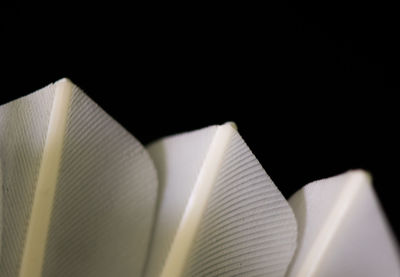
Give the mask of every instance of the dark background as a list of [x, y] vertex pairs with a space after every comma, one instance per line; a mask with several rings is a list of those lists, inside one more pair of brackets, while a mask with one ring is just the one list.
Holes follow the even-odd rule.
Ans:
[[235, 121], [241, 134], [286, 198], [306, 184], [314, 180], [335, 175], [354, 168], [362, 168], [372, 172], [375, 188], [398, 238], [399, 237], [398, 196], [398, 101], [395, 96], [398, 91], [397, 21], [394, 7], [384, 3], [325, 1], [305, 2], [293, 1], [257, 6], [230, 3], [217, 5], [193, 4], [154, 4], [119, 7], [97, 6], [89, 9], [67, 5], [52, 8], [15, 6], [0, 9], [1, 47], [0, 104], [29, 93], [63, 77], [68, 77], [144, 144], [160, 137], [228, 121]]

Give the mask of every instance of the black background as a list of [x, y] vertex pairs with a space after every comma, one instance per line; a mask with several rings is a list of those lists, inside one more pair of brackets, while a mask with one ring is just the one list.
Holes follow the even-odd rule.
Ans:
[[398, 238], [399, 237], [398, 198], [398, 101], [395, 96], [398, 92], [397, 20], [394, 8], [384, 3], [326, 1], [304, 2], [294, 1], [256, 6], [231, 3], [223, 4], [154, 4], [119, 7], [95, 6], [88, 8], [66, 5], [52, 8], [15, 6], [0, 9], [1, 38], [0, 100], [1, 104], [29, 93], [63, 77], [68, 77], [144, 144], [163, 136], [235, 120], [243, 137], [286, 198], [304, 185], [314, 180], [335, 175], [354, 168], [364, 168], [373, 174], [375, 188]]

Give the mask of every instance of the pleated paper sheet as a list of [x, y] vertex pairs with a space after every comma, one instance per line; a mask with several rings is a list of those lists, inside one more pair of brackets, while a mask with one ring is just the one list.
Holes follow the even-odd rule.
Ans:
[[148, 147], [149, 152], [155, 163], [160, 181], [159, 194], [158, 214], [151, 246], [150, 255], [147, 262], [147, 269], [146, 276], [159, 276], [161, 272], [167, 256], [170, 250], [170, 247], [188, 202], [190, 196], [210, 145], [218, 126], [213, 126], [204, 129], [170, 137], [161, 140]]
[[2, 199], [2, 235], [1, 242], [2, 248], [0, 260], [0, 276], [7, 276], [14, 277], [18, 276], [20, 267], [29, 220], [31, 214], [33, 198], [34, 194], [46, 137], [54, 95], [54, 86], [50, 85], [30, 95], [7, 104], [0, 107], [0, 151], [2, 174], [2, 190], [3, 194]]
[[95, 276], [141, 276], [147, 252], [156, 204], [157, 192], [157, 182], [156, 171], [150, 158], [145, 150], [136, 139], [110, 117], [78, 88], [67, 80], [62, 80], [39, 91], [0, 107], [0, 151], [2, 175], [2, 253], [0, 259], [0, 276], [14, 277]]
[[[147, 266], [147, 276], [177, 277], [182, 276], [284, 276], [295, 249], [297, 232], [294, 215], [288, 204], [232, 125], [228, 123], [220, 126], [213, 126], [197, 131], [163, 139], [150, 146], [149, 150], [160, 173], [160, 184], [162, 188], [161, 199], [151, 253], [152, 257]], [[180, 168], [186, 169], [192, 159], [196, 160], [195, 167], [187, 171]], [[176, 200], [180, 203], [176, 210]], [[162, 232], [167, 228], [167, 236]]]
[[284, 276], [400, 276], [398, 248], [374, 193], [370, 176], [362, 171], [351, 171], [341, 175], [311, 183], [295, 194], [288, 202], [284, 198], [239, 134], [234, 123], [213, 126], [160, 139], [145, 148], [140, 143], [69, 80], [63, 79], [31, 94], [0, 107], [0, 277], [117, 277], [140, 276], [153, 277]]
[[400, 276], [400, 266], [399, 249], [374, 192], [370, 175], [362, 170], [353, 170], [337, 176], [313, 182], [307, 185], [291, 197], [289, 201], [295, 213], [298, 224], [298, 247], [287, 276], [322, 276], [326, 277], [343, 276], [365, 277], [372, 276]]

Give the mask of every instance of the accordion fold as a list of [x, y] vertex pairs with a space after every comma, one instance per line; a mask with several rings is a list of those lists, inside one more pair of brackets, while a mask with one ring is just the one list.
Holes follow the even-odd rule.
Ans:
[[[370, 175], [360, 169], [307, 184], [287, 201], [265, 171], [239, 133], [235, 124], [230, 122], [162, 138], [145, 147], [68, 79], [62, 79], [22, 98], [0, 106], [0, 277], [121, 277], [142, 276], [147, 277], [288, 276], [400, 276], [399, 249], [374, 192]], [[132, 101], [132, 109], [145, 104]]]

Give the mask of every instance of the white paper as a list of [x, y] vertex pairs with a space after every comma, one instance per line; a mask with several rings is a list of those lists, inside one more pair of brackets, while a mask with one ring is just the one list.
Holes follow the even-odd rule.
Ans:
[[289, 201], [295, 213], [298, 224], [299, 231], [298, 248], [287, 276], [366, 276], [400, 276], [398, 249], [395, 241], [374, 193], [369, 175], [363, 171], [350, 171], [345, 174], [311, 183], [292, 196]]
[[[3, 164], [3, 182], [4, 219], [2, 243], [3, 251], [0, 262], [0, 276], [15, 277], [28, 277], [127, 276], [141, 276], [147, 254], [157, 197], [157, 180], [155, 168], [148, 154], [136, 139], [110, 117], [78, 88], [66, 79], [35, 93], [0, 107], [0, 148]], [[63, 117], [66, 121], [62, 137], [62, 152], [59, 160], [55, 159], [55, 170], [50, 170], [48, 174], [55, 174], [54, 195], [36, 190], [39, 175], [43, 167], [43, 150], [60, 143], [60, 131], [54, 132], [55, 138], [49, 139], [49, 122], [61, 123]], [[42, 249], [33, 247], [30, 255], [25, 255], [25, 263], [23, 251], [36, 240], [26, 240], [26, 232], [32, 224], [32, 204], [39, 195], [53, 199], [51, 205], [38, 209], [39, 214], [51, 213], [49, 222], [43, 225], [39, 235], [46, 239]], [[69, 94], [57, 103], [55, 93], [60, 83]], [[58, 103], [61, 108], [53, 109]]]
[[[192, 189], [191, 195], [183, 194], [188, 204], [183, 213], [181, 209], [173, 217], [181, 217], [179, 221], [174, 220], [170, 230], [177, 230], [172, 241], [169, 235], [168, 245], [163, 248], [164, 261], [151, 276], [175, 277], [184, 276], [283, 276], [292, 257], [296, 244], [296, 224], [293, 213], [287, 202], [270, 179], [235, 129], [229, 123], [218, 127], [213, 137], [202, 164], [197, 164], [198, 170], [192, 173], [189, 183], [173, 181], [179, 179], [183, 153], [192, 153], [197, 151], [195, 146], [185, 145], [187, 149], [181, 148], [184, 144], [182, 136], [167, 138], [168, 143], [159, 142], [169, 149], [162, 152], [168, 154], [166, 161], [158, 162], [159, 156], [153, 154], [160, 150], [150, 149], [156, 164], [168, 165], [169, 171], [161, 171], [160, 182], [166, 190], [180, 186]], [[174, 197], [179, 197], [179, 191], [175, 190]], [[186, 134], [186, 136], [200, 135], [200, 133]], [[165, 174], [170, 177], [164, 179]], [[175, 213], [171, 209], [170, 214]], [[204, 209], [203, 213], [198, 212]]]

